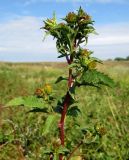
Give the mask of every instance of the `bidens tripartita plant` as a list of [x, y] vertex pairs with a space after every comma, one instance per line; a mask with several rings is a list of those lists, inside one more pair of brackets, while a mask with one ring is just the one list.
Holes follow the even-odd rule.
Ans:
[[[102, 62], [98, 59], [92, 56], [93, 52], [87, 49], [81, 47], [82, 45], [80, 44], [87, 44], [89, 34], [94, 33], [95, 33], [95, 30], [93, 26], [94, 21], [91, 18], [84, 10], [80, 7], [77, 13], [71, 12], [67, 14], [62, 23], [57, 23], [57, 21], [55, 15], [54, 15], [52, 19], [48, 19], [44, 22], [45, 26], [41, 29], [45, 29], [46, 34], [50, 34], [52, 36], [56, 39], [56, 46], [59, 53], [58, 59], [59, 58], [65, 57], [67, 62], [69, 66], [69, 73], [68, 77], [59, 77], [56, 82], [60, 82], [62, 80], [67, 80], [67, 92], [63, 99], [63, 103], [62, 103], [60, 111], [61, 115], [60, 121], [58, 125], [59, 129], [61, 146], [64, 147], [66, 143], [65, 142], [67, 135], [65, 135], [65, 120], [69, 109], [72, 104], [73, 108], [70, 108], [77, 112], [81, 110], [76, 106], [75, 108], [73, 105], [75, 102], [75, 90], [77, 87], [84, 86], [91, 86], [99, 88], [102, 85], [112, 86], [112, 80], [107, 76], [100, 72], [96, 70], [96, 67], [97, 63], [101, 63]], [[59, 158], [61, 160], [63, 159], [64, 155], [63, 153], [60, 153]], [[72, 156], [69, 152], [67, 160], [68, 158], [69, 160]], [[81, 140], [81, 141], [77, 148], [81, 145], [83, 140]], [[51, 158], [54, 159], [54, 157]], [[72, 153], [73, 154], [74, 150]]]
[[53, 96], [51, 87], [49, 84], [45, 84], [44, 87], [36, 89], [35, 94], [31, 96], [20, 98], [16, 100], [12, 100], [8, 105], [21, 105], [32, 107], [31, 112], [43, 112], [46, 118], [42, 132], [42, 134], [47, 140], [48, 144], [43, 146], [43, 158], [54, 160], [67, 160], [72, 159], [76, 153], [78, 159], [85, 159], [85, 155], [83, 155], [85, 147], [90, 144], [89, 140], [86, 139], [90, 137], [93, 143], [93, 138], [97, 135], [100, 139], [106, 132], [104, 127], [100, 125], [95, 127], [91, 134], [77, 119], [78, 115], [82, 113], [77, 104], [77, 100], [75, 92], [77, 88], [83, 86], [87, 86], [99, 88], [104, 85], [109, 86], [113, 85], [113, 80], [103, 73], [100, 72], [96, 69], [97, 63], [101, 63], [101, 61], [93, 56], [93, 52], [81, 46], [86, 46], [88, 41], [89, 35], [96, 33], [93, 24], [94, 22], [88, 14], [80, 7], [76, 13], [72, 12], [68, 13], [61, 23], [57, 23], [55, 14], [52, 19], [48, 19], [44, 22], [44, 26], [41, 28], [46, 31], [46, 35], [52, 35], [56, 41], [56, 46], [59, 54], [58, 58], [65, 58], [68, 65], [68, 76], [66, 77], [61, 76], [61, 75], [57, 78], [56, 83], [60, 83], [66, 80], [67, 84], [67, 90], [65, 95], [61, 99], [57, 101], [57, 105], [53, 107], [53, 102], [57, 99]]

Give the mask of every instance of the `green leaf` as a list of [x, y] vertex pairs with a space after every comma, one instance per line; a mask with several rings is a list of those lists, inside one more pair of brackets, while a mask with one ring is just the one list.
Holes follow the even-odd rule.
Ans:
[[18, 97], [13, 99], [6, 104], [8, 106], [21, 106], [22, 105], [28, 107], [32, 107], [30, 108], [35, 107], [44, 107], [46, 105], [44, 101], [42, 100], [44, 99], [38, 98], [35, 96], [29, 96], [27, 97]]
[[78, 106], [73, 106], [69, 108], [67, 112], [67, 115], [71, 116], [76, 117], [80, 114], [78, 113], [81, 113], [80, 108], [79, 110]]
[[56, 113], [61, 113], [63, 108], [63, 98], [62, 100], [58, 100], [57, 104], [54, 110]]
[[61, 76], [59, 77], [58, 77], [55, 83], [58, 83], [63, 80], [67, 80], [68, 79]]
[[25, 97], [24, 100], [24, 106], [31, 107], [44, 107], [45, 105], [45, 103], [42, 98], [38, 98], [35, 96], [27, 96], [29, 97]]
[[78, 82], [77, 80], [77, 86], [82, 86], [80, 85], [89, 86], [100, 87], [101, 85], [105, 85], [111, 87], [115, 86], [114, 85], [114, 83], [112, 79], [107, 75], [104, 75], [106, 74], [100, 72], [96, 70], [87, 70], [87, 71], [83, 73], [83, 74], [80, 78]]
[[24, 105], [24, 101], [23, 97], [17, 97], [9, 101], [6, 105], [7, 106], [15, 106]]
[[58, 154], [61, 154], [66, 155], [70, 153], [69, 149], [68, 149], [65, 147], [61, 146], [58, 151]]
[[[51, 34], [50, 33], [49, 31], [46, 31], [43, 38], [43, 41], [45, 41], [46, 37]], [[40, 28], [41, 29], [44, 27]]]
[[53, 153], [53, 151], [50, 147], [50, 149], [46, 149], [42, 152], [45, 154], [48, 154], [49, 155]]
[[101, 64], [103, 64], [103, 62], [99, 59], [95, 57], [91, 57], [90, 60], [97, 62]]
[[57, 57], [57, 58], [61, 58], [66, 56], [66, 54], [62, 54]]
[[48, 110], [47, 108], [41, 108], [35, 107], [37, 108], [34, 108], [26, 113], [35, 112], [39, 112], [48, 113], [47, 109]]
[[49, 133], [53, 127], [52, 127], [54, 122], [58, 119], [58, 115], [56, 114], [51, 114], [50, 116], [49, 114], [46, 120], [45, 124], [43, 128], [43, 133], [41, 134], [45, 135]]
[[77, 64], [73, 62], [74, 63], [69, 64], [68, 68], [69, 67], [70, 68], [74, 68], [78, 67], [78, 64]]
[[69, 94], [71, 97], [71, 99], [74, 103], [75, 101], [75, 88], [76, 86], [75, 85], [73, 86], [69, 89]]

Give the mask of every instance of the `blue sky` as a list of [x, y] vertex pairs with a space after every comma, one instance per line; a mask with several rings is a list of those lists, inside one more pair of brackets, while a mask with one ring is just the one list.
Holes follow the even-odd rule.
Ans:
[[58, 54], [56, 50], [55, 43], [52, 38], [53, 37], [48, 37], [44, 42], [42, 41], [44, 33], [40, 28], [43, 24], [43, 20], [51, 17], [54, 11], [56, 12], [58, 20], [65, 16], [68, 12], [77, 10], [81, 6], [90, 14], [95, 22], [95, 27], [99, 35], [93, 35], [89, 37], [89, 43], [87, 47], [88, 48], [94, 51], [94, 55], [101, 59], [105, 59], [119, 57], [125, 57], [129, 55], [129, 0], [5, 0], [1, 0], [0, 3], [0, 61], [57, 61]]

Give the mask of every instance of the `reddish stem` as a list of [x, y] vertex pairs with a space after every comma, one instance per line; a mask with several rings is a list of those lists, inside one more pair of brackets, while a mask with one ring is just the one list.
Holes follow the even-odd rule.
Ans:
[[61, 145], [64, 146], [64, 122], [67, 110], [69, 104], [70, 98], [70, 96], [68, 92], [67, 92], [64, 103], [63, 108], [63, 109], [60, 122], [60, 135]]
[[66, 59], [68, 64], [71, 64], [71, 62], [68, 55], [66, 55]]
[[70, 160], [74, 153], [83, 143], [82, 140], [74, 149], [71, 153], [67, 159], [68, 160]]
[[[68, 106], [70, 101], [70, 96], [68, 92], [67, 92], [64, 103], [63, 108], [63, 109], [60, 122], [60, 135], [61, 145], [64, 146], [64, 141], [65, 137], [64, 130], [64, 122], [67, 111]], [[63, 160], [63, 155], [61, 154], [60, 153], [59, 160]]]
[[[63, 109], [61, 115], [60, 124], [59, 122], [60, 135], [61, 145], [64, 146], [65, 133], [64, 130], [64, 122], [68, 107], [69, 106], [71, 97], [69, 93], [70, 88], [73, 86], [73, 80], [72, 73], [72, 69], [69, 69], [69, 73], [68, 84], [68, 91], [65, 97], [63, 105]], [[72, 53], [70, 57], [67, 56], [69, 55], [66, 55], [66, 59], [68, 64], [71, 64], [73, 61], [73, 56]], [[59, 160], [63, 160], [63, 156], [61, 153], [59, 156]], [[76, 48], [76, 39], [73, 47]]]
[[[61, 145], [64, 146], [65, 133], [64, 132], [64, 122], [68, 107], [70, 102], [70, 98], [71, 98], [69, 93], [68, 91], [65, 97], [63, 105], [63, 109], [61, 115], [60, 124], [59, 122], [60, 135]], [[69, 69], [69, 73], [68, 86], [68, 90], [69, 90], [71, 86], [72, 88], [73, 83], [72, 85], [73, 81], [72, 74], [72, 69]], [[59, 156], [59, 160], [63, 160], [63, 156], [61, 153]]]
[[50, 160], [53, 160], [53, 154], [50, 155]]

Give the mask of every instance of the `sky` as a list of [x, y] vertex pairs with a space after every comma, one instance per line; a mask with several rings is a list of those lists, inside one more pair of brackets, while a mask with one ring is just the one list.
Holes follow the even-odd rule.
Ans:
[[55, 41], [51, 36], [47, 37], [43, 42], [44, 32], [40, 28], [44, 25], [42, 21], [52, 17], [53, 12], [55, 12], [57, 16], [59, 23], [61, 20], [68, 12], [77, 11], [80, 6], [89, 14], [91, 15], [93, 20], [95, 21], [94, 26], [98, 35], [93, 35], [89, 36], [88, 44], [86, 48], [94, 51], [94, 56], [103, 60], [108, 59], [113, 59], [116, 57], [125, 57], [129, 56], [129, 0], [0, 0], [0, 61], [22, 62], [55, 61], [61, 61], [57, 58], [58, 54], [56, 48]]

